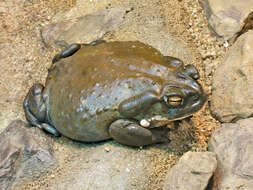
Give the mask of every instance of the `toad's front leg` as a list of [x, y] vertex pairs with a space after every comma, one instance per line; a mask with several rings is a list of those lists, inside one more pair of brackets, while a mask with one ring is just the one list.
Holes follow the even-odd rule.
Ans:
[[121, 144], [138, 147], [152, 144], [165, 142], [169, 142], [169, 136], [168, 138], [169, 129], [167, 128], [161, 128], [149, 129], [151, 130], [142, 127], [135, 122], [130, 120], [124, 119], [119, 119], [112, 123], [109, 128], [109, 133], [113, 139]]
[[25, 98], [23, 105], [25, 113], [26, 118], [29, 123], [34, 126], [41, 128], [50, 133], [56, 136], [60, 136], [60, 134], [56, 129], [56, 128], [48, 123], [47, 114], [47, 110], [45, 102], [43, 98], [43, 89], [44, 89], [43, 85], [36, 83], [38, 84], [34, 84], [30, 89], [26, 97]]

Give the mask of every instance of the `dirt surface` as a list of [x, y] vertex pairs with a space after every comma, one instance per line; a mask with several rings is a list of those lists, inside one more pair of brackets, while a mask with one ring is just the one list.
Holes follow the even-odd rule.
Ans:
[[[42, 27], [53, 22], [53, 17], [57, 14], [58, 16], [74, 7], [76, 2], [63, 0], [47, 1], [33, 1], [16, 0], [18, 1], [3, 0], [0, 3], [0, 65], [1, 72], [0, 83], [0, 132], [4, 129], [11, 120], [19, 118], [25, 120], [22, 105], [25, 95], [34, 82], [44, 82], [53, 56], [60, 50], [51, 47], [46, 47], [42, 41], [40, 32]], [[205, 91], [209, 94], [211, 93], [211, 83], [213, 71], [221, 61], [229, 44], [226, 42], [218, 40], [210, 33], [204, 13], [197, 0], [173, 0], [169, 1], [165, 0], [156, 0], [148, 4], [150, 13], [159, 11], [162, 16], [162, 24], [166, 27], [168, 31], [181, 39], [191, 48], [194, 53], [195, 58], [193, 63], [200, 70], [201, 82], [204, 86]], [[78, 165], [70, 165], [72, 160], [79, 159], [82, 149], [76, 147], [90, 146], [73, 142], [63, 137], [59, 139], [55, 139], [54, 148], [56, 153], [56, 157], [59, 161], [59, 165], [55, 170], [45, 174], [40, 178], [31, 183], [26, 184], [18, 189], [45, 189], [55, 182], [56, 177], [60, 178], [64, 176], [66, 170], [77, 170]], [[195, 151], [203, 151], [207, 149], [207, 144], [214, 129], [220, 124], [212, 118], [210, 114], [208, 104], [207, 104], [201, 111], [194, 115], [192, 119], [194, 123], [198, 140], [191, 150]], [[154, 171], [150, 180], [150, 189], [161, 189], [167, 170], [178, 160], [179, 156], [174, 153], [170, 153], [167, 151], [162, 152], [158, 150], [157, 145], [147, 148], [157, 156], [152, 158]], [[145, 14], [147, 11], [145, 1], [127, 0], [123, 2], [119, 2], [115, 0], [87, 0], [85, 3], [85, 13], [90, 13], [98, 10], [121, 5], [125, 5], [135, 8], [131, 15], [137, 22], [153, 22], [150, 17], [146, 20], [138, 21], [138, 14]], [[120, 28], [113, 33], [110, 33], [105, 36], [105, 40], [127, 40], [127, 34], [122, 35], [122, 28]], [[138, 25], [133, 25], [133, 27], [138, 27]]]

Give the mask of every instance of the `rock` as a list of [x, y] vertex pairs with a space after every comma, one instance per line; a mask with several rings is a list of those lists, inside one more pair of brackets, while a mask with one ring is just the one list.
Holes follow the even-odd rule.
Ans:
[[[77, 0], [77, 5], [69, 11], [63, 14], [61, 13], [57, 14], [53, 19], [58, 23], [47, 27], [42, 32], [42, 36], [45, 42], [52, 44], [56, 43], [61, 46], [61, 41], [63, 40], [60, 28], [63, 27], [64, 38], [67, 43], [80, 42], [78, 39], [82, 39], [81, 43], [87, 43], [102, 38], [107, 41], [135, 41], [137, 40], [152, 46], [161, 51], [162, 54], [177, 57], [183, 60], [187, 64], [193, 64], [194, 60], [192, 50], [188, 47], [186, 43], [168, 31], [164, 24], [163, 16], [159, 6], [153, 6], [160, 3], [156, 0], [151, 4], [145, 2], [145, 10], [143, 7], [143, 2], [136, 2], [135, 8], [129, 8], [124, 4], [118, 7], [107, 9], [86, 15], [87, 16], [81, 16], [85, 7], [90, 6], [88, 1]], [[81, 18], [85, 19], [87, 20], [79, 22], [86, 22], [82, 25], [78, 26], [78, 30], [71, 26], [71, 29], [67, 29], [70, 35], [65, 35], [66, 25], [70, 25], [74, 21]], [[84, 25], [95, 27], [88, 30], [84, 27], [80, 29]], [[102, 15], [104, 22], [101, 22], [101, 18], [99, 19], [96, 15]], [[107, 24], [107, 20], [114, 20], [114, 26], [109, 21]], [[64, 21], [64, 19], [70, 20], [72, 22]], [[75, 37], [71, 37], [73, 32]], [[90, 16], [90, 19], [85, 18]], [[57, 36], [52, 38], [53, 35]], [[77, 31], [81, 29], [81, 32]]]
[[206, 190], [206, 189], [211, 178], [217, 166], [217, 162], [215, 153], [209, 152], [187, 152], [181, 157], [179, 161], [176, 165], [172, 167], [168, 174], [167, 174], [163, 190], [187, 190], [185, 189], [192, 190]]
[[95, 147], [87, 147], [82, 150], [82, 155], [79, 155], [79, 159], [72, 159], [71, 161], [60, 175], [54, 174], [55, 178], [54, 183], [49, 186], [45, 189], [52, 190], [68, 190], [73, 189], [78, 190], [91, 189], [102, 190], [107, 189], [107, 190], [130, 189], [139, 190], [148, 189], [149, 185], [149, 181], [153, 171], [152, 155], [145, 150], [142, 151], [118, 145], [105, 143], [107, 144], [101, 144]]
[[235, 121], [241, 118], [245, 118], [250, 117], [253, 113], [253, 55], [252, 51], [253, 47], [253, 31], [249, 31], [238, 38], [236, 42], [227, 53], [224, 61], [217, 69], [214, 74], [213, 79], [212, 89], [211, 104], [211, 109], [212, 113], [216, 118], [222, 122], [228, 122]]
[[157, 25], [151, 25], [149, 26], [140, 26], [136, 32], [136, 36], [129, 37], [129, 40], [137, 40], [143, 42], [152, 46], [160, 51], [163, 55], [167, 55], [179, 58], [180, 59], [186, 64], [193, 64], [194, 62], [194, 56], [192, 51], [182, 40], [165, 30], [156, 26]]
[[122, 25], [106, 36], [105, 40], [111, 40], [112, 37], [114, 41], [140, 41], [144, 43], [152, 46], [160, 51], [164, 55], [176, 57], [182, 60], [186, 64], [197, 64], [193, 50], [188, 46], [188, 44], [177, 36], [173, 35], [169, 29], [164, 25], [164, 17], [159, 0], [153, 0], [151, 4], [146, 1], [139, 1], [135, 3], [139, 5], [133, 9], [126, 17], [122, 23]]
[[113, 8], [100, 11], [80, 17], [58, 22], [53, 24], [46, 27], [42, 30], [42, 37], [44, 42], [49, 45], [56, 45], [61, 46], [62, 42], [69, 44], [74, 43], [89, 43], [98, 39], [102, 39], [103, 35], [110, 31], [115, 29], [123, 20], [125, 15], [130, 9], [126, 7], [117, 7]]
[[[232, 38], [237, 36], [242, 32], [244, 32], [251, 28], [252, 30], [253, 26], [252, 14], [253, 10], [253, 1], [251, 0], [244, 0], [240, 1], [236, 0], [199, 0], [200, 3], [204, 9], [206, 13], [206, 15], [208, 19], [209, 25], [211, 29], [217, 36], [222, 37], [226, 40], [228, 40]], [[247, 19], [250, 18], [252, 19]]]
[[16, 120], [11, 123], [0, 135], [0, 189], [8, 190], [18, 185], [26, 180], [38, 177], [44, 172], [56, 165], [56, 161], [53, 156], [52, 148], [52, 144], [50, 142], [40, 130], [36, 128], [29, 128], [20, 120]]
[[225, 190], [229, 189], [234, 190], [240, 189], [247, 190], [253, 190], [253, 118], [241, 120], [235, 123], [228, 123], [224, 124], [214, 132], [210, 142], [209, 149], [217, 154], [218, 166], [216, 171], [214, 175], [214, 180], [215, 188], [212, 190]]

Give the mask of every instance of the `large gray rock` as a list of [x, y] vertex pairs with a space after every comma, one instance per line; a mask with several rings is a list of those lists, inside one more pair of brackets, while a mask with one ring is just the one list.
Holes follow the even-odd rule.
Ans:
[[216, 155], [214, 153], [210, 152], [187, 152], [182, 156], [177, 164], [173, 167], [171, 169], [167, 175], [166, 178], [163, 190], [206, 190], [207, 187], [210, 179], [212, 177], [217, 165]]
[[213, 79], [212, 91], [211, 102], [211, 109], [212, 113], [216, 118], [222, 122], [229, 122], [237, 120], [241, 118], [247, 118], [253, 114], [253, 53], [252, 54], [253, 46], [253, 31], [249, 31], [238, 38], [236, 42], [227, 53], [224, 61], [217, 69], [214, 74]]
[[131, 190], [129, 189], [139, 190], [148, 189], [150, 183], [149, 181], [154, 169], [153, 167], [152, 158], [153, 157], [150, 152], [145, 150], [141, 151], [113, 144], [107, 143], [103, 145], [101, 144], [95, 147], [87, 147], [81, 150], [84, 152], [80, 155], [79, 159], [74, 159], [68, 164], [64, 170], [64, 174], [58, 177], [57, 175], [53, 174], [55, 176], [54, 180], [55, 182], [49, 185], [47, 189], [50, 190], [69, 190], [73, 189], [78, 190], [94, 189], [99, 190]]
[[253, 12], [253, 1], [251, 0], [239, 0], [241, 1], [235, 0], [199, 0], [200, 3], [204, 9], [206, 13], [208, 19], [209, 25], [212, 30], [217, 36], [222, 37], [226, 40], [228, 40], [249, 29], [253, 27], [253, 20], [251, 19], [246, 19], [249, 17], [253, 18], [251, 17], [253, 16], [249, 14]]
[[102, 38], [104, 34], [115, 29], [123, 20], [125, 15], [130, 9], [126, 7], [117, 7], [115, 8], [107, 9], [90, 14], [83, 16], [62, 21], [52, 24], [46, 27], [42, 31], [42, 36], [43, 40], [46, 44], [55, 45], [61, 45], [62, 42], [66, 42], [67, 44], [76, 43], [88, 43], [96, 40]]
[[0, 189], [7, 190], [17, 186], [21, 183], [27, 180], [38, 177], [44, 172], [55, 166], [57, 162], [53, 157], [52, 146], [49, 139], [38, 129], [34, 128], [29, 129], [21, 120], [16, 120], [9, 125], [0, 135]]
[[160, 50], [162, 54], [177, 57], [183, 60], [187, 64], [193, 64], [194, 60], [192, 51], [185, 42], [170, 33], [164, 25], [163, 17], [159, 6], [153, 6], [160, 3], [158, 0], [154, 0], [152, 4], [147, 3], [144, 10], [142, 2], [136, 2], [140, 7], [131, 8], [125, 5], [98, 11], [84, 15], [84, 9], [88, 6], [86, 1], [78, 0], [77, 2], [77, 6], [64, 14], [59, 13], [54, 17], [55, 23], [46, 27], [42, 31], [42, 36], [44, 43], [59, 46], [65, 45], [64, 41], [69, 44], [74, 43], [88, 43], [102, 38], [106, 40], [121, 41], [135, 41], [137, 40], [150, 45]]
[[219, 128], [215, 132], [212, 137], [210, 143], [210, 147], [209, 149], [217, 154], [218, 166], [214, 176], [214, 180], [215, 188], [212, 190], [235, 190], [239, 189], [248, 190], [253, 190], [253, 118], [246, 119], [241, 120], [236, 123], [228, 123], [224, 124]]

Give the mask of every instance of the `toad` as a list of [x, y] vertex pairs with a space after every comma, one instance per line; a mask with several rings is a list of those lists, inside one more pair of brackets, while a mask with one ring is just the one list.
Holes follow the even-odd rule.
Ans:
[[94, 142], [103, 141], [111, 138], [120, 143], [131, 146], [142, 146], [166, 141], [169, 138], [167, 128], [163, 126], [170, 122], [188, 117], [200, 110], [206, 100], [206, 96], [197, 80], [199, 76], [197, 69], [192, 65], [184, 65], [181, 60], [168, 56], [164, 56], [157, 50], [151, 46], [142, 43], [137, 41], [113, 42], [96, 41], [88, 45], [73, 44], [64, 50], [53, 59], [53, 64], [49, 70], [45, 85], [37, 83], [31, 87], [24, 101], [24, 107], [26, 118], [30, 124], [43, 129], [48, 132], [56, 136], [63, 135], [72, 139], [85, 142]]

